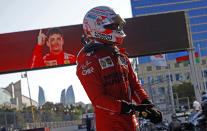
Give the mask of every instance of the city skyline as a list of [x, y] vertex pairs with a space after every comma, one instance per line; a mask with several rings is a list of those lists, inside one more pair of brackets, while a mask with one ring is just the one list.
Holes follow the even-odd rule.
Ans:
[[38, 100], [39, 107], [40, 106], [44, 105], [46, 101], [45, 96], [44, 90], [40, 85], [39, 87]]
[[[71, 84], [67, 89], [62, 89], [60, 99], [60, 101], [55, 103], [61, 103], [66, 106], [67, 105], [69, 105], [81, 102], [82, 101], [76, 102], [75, 101], [75, 96], [74, 92], [73, 87]], [[12, 98], [14, 98], [18, 96], [18, 97], [22, 96], [21, 89], [21, 80], [16, 81], [18, 82], [13, 82], [9, 83], [9, 85], [5, 87], [0, 87], [0, 89], [5, 90], [7, 90], [10, 94]], [[45, 92], [43, 88], [44, 87], [39, 86], [38, 95], [38, 101], [37, 101], [39, 106], [41, 106], [45, 104], [46, 102], [50, 102], [52, 101], [47, 101], [46, 99]], [[22, 99], [15, 99], [21, 102], [15, 102], [18, 103], [22, 103], [21, 100]], [[85, 103], [83, 104], [88, 104], [86, 103]]]

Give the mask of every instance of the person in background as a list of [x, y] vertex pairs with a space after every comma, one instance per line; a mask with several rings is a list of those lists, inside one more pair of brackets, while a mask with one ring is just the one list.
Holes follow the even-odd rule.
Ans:
[[[35, 47], [30, 64], [30, 68], [42, 67], [47, 66], [51, 66], [67, 64], [75, 63], [76, 62], [76, 58], [74, 55], [63, 52], [63, 47], [64, 43], [63, 34], [60, 29], [56, 28], [52, 28], [48, 30], [47, 35], [43, 34], [41, 29], [39, 32], [37, 45]], [[45, 44], [49, 47], [50, 51], [49, 53], [44, 56], [42, 55], [42, 51], [43, 47]]]
[[4, 124], [3, 126], [2, 126], [0, 131], [6, 131], [6, 128]]
[[[144, 117], [154, 123], [158, 123], [162, 121], [162, 114], [153, 104], [150, 100], [149, 97], [140, 84], [137, 79], [130, 62], [126, 54], [125, 49], [117, 47], [122, 43], [125, 36], [126, 36], [123, 30], [123, 27], [126, 22], [117, 14], [116, 14], [112, 8], [105, 6], [98, 6], [88, 11], [85, 16], [83, 22], [83, 26], [84, 34], [82, 38], [82, 42], [84, 46], [80, 51], [77, 57], [77, 68], [76, 73], [95, 109], [95, 113], [96, 127], [97, 131], [135, 131], [138, 125], [137, 119], [134, 115], [136, 111], [140, 112], [140, 116]], [[136, 104], [132, 104], [133, 100]]]
[[207, 100], [207, 94], [204, 90], [202, 93], [202, 101]]
[[[201, 106], [202, 110], [206, 117], [207, 118], [207, 94], [204, 90], [202, 93], [202, 97]], [[207, 121], [206, 119], [206, 124], [207, 122]]]
[[87, 114], [86, 117], [86, 123], [87, 131], [91, 131], [91, 120], [88, 116]]
[[194, 96], [193, 107], [194, 111], [198, 111], [197, 112], [201, 109], [201, 105], [200, 104], [196, 99]]

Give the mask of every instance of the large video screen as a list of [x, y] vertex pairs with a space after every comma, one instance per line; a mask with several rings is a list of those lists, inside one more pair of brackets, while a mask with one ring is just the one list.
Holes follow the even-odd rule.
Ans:
[[[83, 46], [81, 43], [82, 29], [82, 24], [76, 25], [35, 30], [2, 34], [0, 34], [0, 73], [6, 73], [10, 72], [37, 69], [41, 69], [51, 67], [56, 67], [66, 65], [75, 65], [76, 57], [79, 51]], [[130, 58], [131, 57], [140, 56], [144, 56], [162, 53], [168, 53], [172, 52], [183, 51], [189, 48], [189, 43], [185, 16], [185, 12], [174, 12], [172, 13], [168, 13], [146, 16], [139, 17], [126, 19], [126, 25], [124, 28], [125, 33], [127, 35], [121, 47], [126, 48]], [[50, 35], [49, 31], [55, 32], [56, 31], [60, 31], [62, 35]], [[55, 40], [59, 44], [53, 44]]]

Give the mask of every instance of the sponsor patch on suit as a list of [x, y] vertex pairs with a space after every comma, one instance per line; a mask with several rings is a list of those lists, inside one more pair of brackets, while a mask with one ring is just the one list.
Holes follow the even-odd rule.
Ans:
[[107, 68], [115, 66], [114, 65], [112, 60], [110, 56], [107, 56], [99, 59], [99, 63], [102, 69], [106, 69]]

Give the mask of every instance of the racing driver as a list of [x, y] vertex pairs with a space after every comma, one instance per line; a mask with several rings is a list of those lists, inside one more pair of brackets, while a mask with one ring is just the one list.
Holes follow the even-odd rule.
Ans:
[[[137, 111], [143, 117], [150, 120], [154, 123], [158, 123], [162, 121], [162, 114], [156, 108], [149, 99], [149, 97], [139, 83], [133, 70], [128, 58], [125, 54], [124, 49], [117, 48], [121, 43], [126, 35], [123, 31], [123, 27], [126, 21], [117, 14], [110, 7], [104, 6], [98, 6], [88, 11], [85, 16], [83, 22], [83, 28], [84, 34], [82, 40], [84, 46], [80, 51], [77, 57], [77, 69], [76, 73], [95, 109], [96, 127], [97, 131], [135, 131], [138, 125], [137, 121], [134, 114]], [[132, 99], [135, 104], [132, 104]]]

